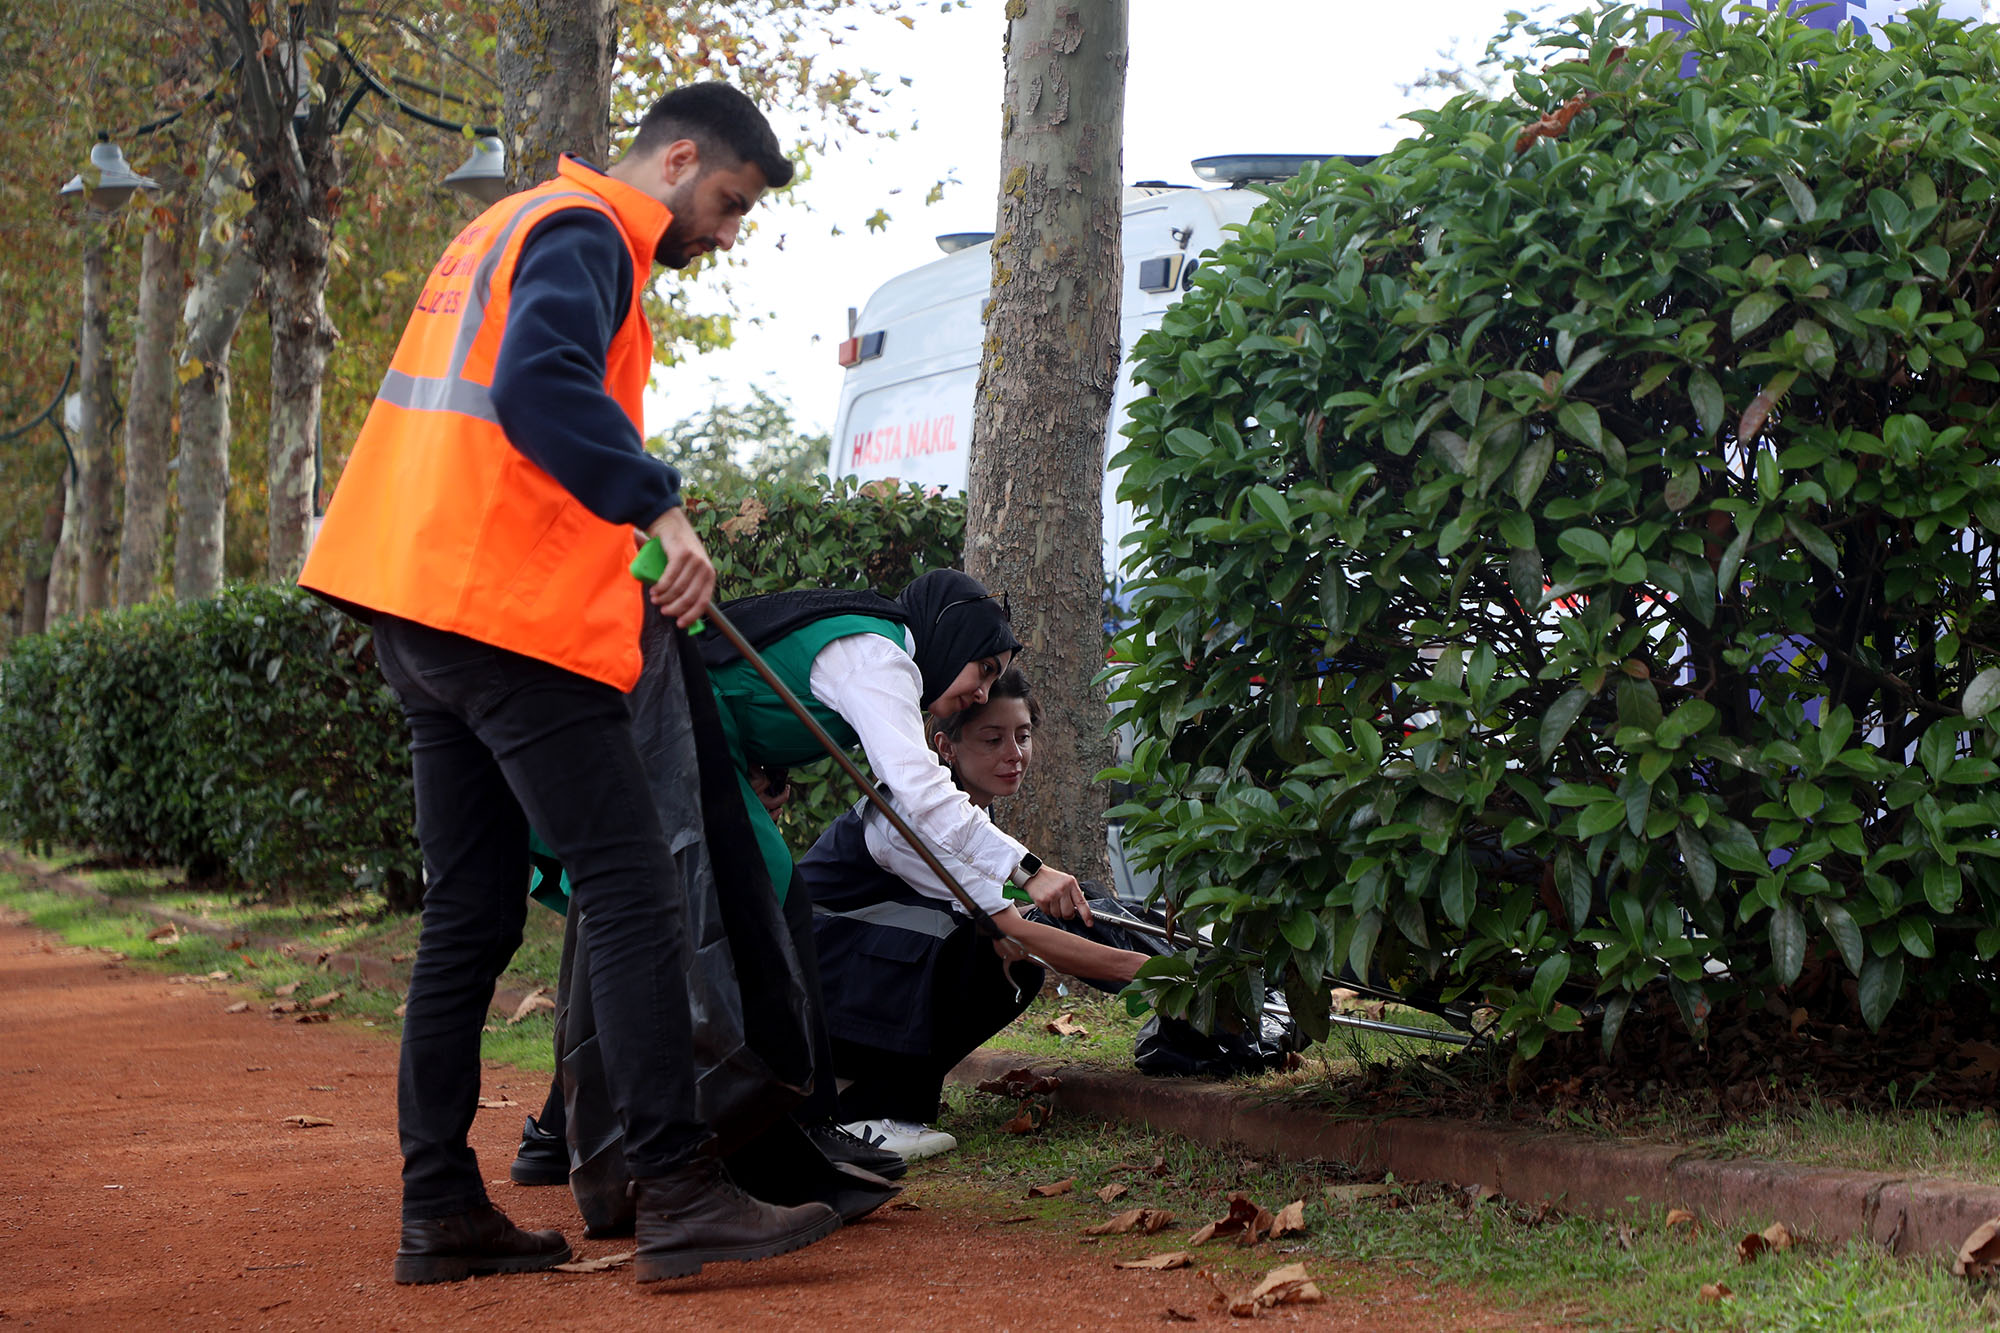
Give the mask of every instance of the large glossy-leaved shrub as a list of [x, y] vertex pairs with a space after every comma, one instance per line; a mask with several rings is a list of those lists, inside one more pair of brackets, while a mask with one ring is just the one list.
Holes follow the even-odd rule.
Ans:
[[1601, 1002], [1607, 1048], [1636, 994], [1670, 993], [1695, 1034], [1724, 992], [1776, 991], [1808, 979], [1875, 1026], [1904, 994], [1989, 986], [2000, 933], [1999, 619], [1993, 605], [2000, 524], [2000, 354], [1992, 335], [2000, 292], [2000, 35], [1919, 16], [1888, 28], [1889, 50], [1775, 14], [1734, 21], [1698, 3], [1691, 34], [1649, 40], [1629, 7], [1571, 19], [1495, 99], [1466, 95], [1418, 118], [1423, 132], [1365, 168], [1333, 159], [1285, 185], [1197, 277], [1192, 294], [1143, 340], [1122, 493], [1149, 518], [1134, 555], [1140, 585], [1118, 695], [1139, 732], [1125, 843], [1155, 865], [1181, 922], [1210, 926], [1221, 948], [1150, 964], [1149, 993], [1162, 1010], [1208, 1020], [1281, 984], [1307, 1022], [1326, 1011], [1327, 975], [1345, 967], [1494, 1004], [1528, 1056]]

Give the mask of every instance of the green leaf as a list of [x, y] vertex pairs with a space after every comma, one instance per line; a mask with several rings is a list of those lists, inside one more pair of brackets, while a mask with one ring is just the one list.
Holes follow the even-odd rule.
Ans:
[[1260, 483], [1252, 487], [1248, 495], [1249, 503], [1261, 514], [1283, 528], [1289, 530], [1291, 522], [1289, 506], [1283, 495], [1269, 485]]
[[1538, 1011], [1546, 1012], [1550, 1008], [1557, 992], [1567, 979], [1571, 968], [1571, 961], [1568, 954], [1559, 952], [1549, 956], [1538, 967], [1530, 987], [1530, 997]]
[[2000, 704], [2000, 667], [1990, 667], [1979, 672], [1967, 686], [1961, 704], [1961, 713], [1970, 718], [1983, 717]]
[[1601, 453], [1604, 449], [1604, 437], [1599, 415], [1595, 407], [1585, 402], [1573, 400], [1565, 404], [1558, 412], [1558, 423], [1565, 432]]
[[1713, 897], [1717, 879], [1717, 872], [1714, 860], [1700, 833], [1689, 824], [1683, 823], [1675, 830], [1684, 865], [1700, 899], [1705, 902]]
[[1549, 434], [1543, 433], [1533, 438], [1523, 450], [1515, 466], [1511, 484], [1511, 494], [1521, 508], [1525, 510], [1533, 508], [1535, 499], [1549, 470], [1554, 454], [1554, 440]]
[[1357, 921], [1350, 945], [1348, 959], [1350, 968], [1356, 977], [1365, 980], [1369, 978], [1373, 953], [1383, 925], [1383, 917], [1379, 911], [1371, 911], [1362, 915]]
[[1935, 941], [1933, 929], [1929, 919], [1921, 916], [1905, 916], [1898, 919], [1897, 924], [1899, 938], [1905, 951], [1915, 957], [1923, 959], [1931, 958], [1935, 950]]
[[1310, 951], [1318, 937], [1318, 925], [1314, 916], [1309, 912], [1302, 911], [1285, 918], [1280, 928], [1283, 936], [1293, 947], [1303, 952]]
[[1802, 970], [1806, 952], [1807, 934], [1805, 923], [1795, 906], [1789, 900], [1781, 901], [1771, 913], [1769, 931], [1775, 977], [1779, 985], [1788, 986], [1795, 982]]
[[1663, 490], [1663, 500], [1669, 510], [1677, 513], [1686, 509], [1698, 493], [1702, 479], [1700, 468], [1689, 463], [1677, 469]]
[[1823, 898], [1815, 900], [1815, 908], [1824, 926], [1850, 972], [1858, 976], [1862, 970], [1864, 942], [1860, 928], [1842, 905]]
[[1899, 996], [1903, 984], [1905, 963], [1900, 953], [1878, 958], [1871, 954], [1864, 962], [1859, 976], [1857, 997], [1862, 1016], [1870, 1030], [1878, 1030]]
[[1736, 305], [1731, 318], [1731, 341], [1740, 341], [1747, 335], [1763, 325], [1785, 304], [1785, 298], [1778, 292], [1766, 289], [1752, 293]]
[[1453, 848], [1439, 870], [1439, 899], [1441, 908], [1454, 927], [1463, 929], [1470, 920], [1474, 904], [1476, 877], [1465, 855], [1463, 846]]
[[1708, 370], [1698, 368], [1691, 373], [1689, 381], [1690, 397], [1703, 438], [1713, 436], [1720, 427], [1725, 412], [1723, 395], [1715, 378]]
[[1834, 573], [1839, 573], [1838, 554], [1831, 539], [1819, 528], [1807, 521], [1794, 517], [1787, 517], [1786, 526], [1796, 540], [1814, 559]]
[[1551, 705], [1541, 724], [1539, 736], [1539, 749], [1544, 762], [1551, 760], [1568, 732], [1588, 703], [1590, 695], [1579, 686], [1566, 692]]
[[1817, 204], [1813, 193], [1797, 175], [1786, 169], [1781, 168], [1775, 173], [1788, 199], [1792, 205], [1795, 217], [1799, 223], [1809, 223], [1813, 221], [1817, 212]]
[[1600, 1035], [1602, 1056], [1607, 1063], [1611, 1058], [1617, 1038], [1634, 999], [1630, 993], [1620, 991], [1606, 1002], [1601, 1021]]

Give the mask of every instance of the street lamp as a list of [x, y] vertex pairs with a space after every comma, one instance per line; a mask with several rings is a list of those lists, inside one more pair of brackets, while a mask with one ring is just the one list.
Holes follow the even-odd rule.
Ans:
[[392, 91], [385, 82], [375, 76], [343, 42], [337, 48], [361, 82], [342, 108], [335, 122], [335, 132], [343, 128], [358, 105], [370, 92], [380, 96], [406, 116], [439, 129], [475, 136], [473, 148], [465, 163], [444, 178], [443, 184], [487, 206], [508, 194], [505, 145], [496, 127], [459, 123], [427, 113]]
[[[88, 167], [60, 188], [59, 195], [86, 194], [87, 205], [101, 213], [110, 213], [123, 206], [136, 189], [153, 190], [159, 187], [153, 179], [139, 175], [130, 168], [121, 150], [110, 141], [108, 133], [100, 132], [97, 143], [90, 150]], [[86, 176], [95, 177], [94, 181], [86, 181]]]

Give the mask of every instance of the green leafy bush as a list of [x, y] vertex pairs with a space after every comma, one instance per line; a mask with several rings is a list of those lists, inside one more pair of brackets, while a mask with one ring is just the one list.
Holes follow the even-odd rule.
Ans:
[[[396, 907], [413, 907], [421, 880], [406, 734], [399, 708], [376, 667], [368, 629], [297, 588], [237, 587], [208, 602], [147, 607], [90, 618], [17, 642], [0, 665], [0, 835], [27, 843], [90, 846], [101, 853], [228, 875], [251, 889], [313, 894], [376, 888]], [[723, 597], [800, 586], [881, 586], [893, 592], [915, 572], [956, 562], [962, 541], [963, 502], [905, 489], [776, 481], [724, 501], [691, 500], [690, 511], [717, 564]], [[802, 772], [787, 830], [806, 844], [851, 798], [822, 774]]]
[[1366, 168], [1333, 159], [1277, 189], [1139, 350], [1147, 397], [1134, 404], [1122, 494], [1149, 514], [1121, 699], [1144, 736], [1128, 769], [1127, 846], [1158, 867], [1181, 920], [1211, 926], [1222, 949], [1150, 964], [1149, 994], [1164, 1011], [1208, 1020], [1280, 983], [1305, 1018], [1326, 1014], [1327, 973], [1343, 966], [1491, 1003], [1531, 1058], [1548, 1033], [1580, 1027], [1579, 996], [1600, 1000], [1605, 1049], [1643, 988], [1666, 989], [1696, 1036], [1717, 1001], [1807, 985], [1876, 1026], [1913, 985], [1930, 1001], [1970, 985], [1990, 1007], [2000, 930], [1999, 616], [2000, 477], [1995, 438], [2000, 34], [1919, 15], [1888, 27], [1892, 49], [1763, 13], [1735, 22], [1699, 3], [1692, 34], [1646, 40], [1632, 8], [1582, 14], [1544, 40], [1553, 61], [1514, 69], [1511, 97], [1462, 96], [1419, 119], [1423, 132]]
[[[962, 496], [928, 495], [916, 484], [857, 483], [852, 477], [829, 482], [823, 474], [809, 481], [779, 477], [739, 492], [689, 497], [690, 516], [716, 564], [718, 600], [802, 588], [871, 588], [891, 597], [918, 573], [961, 564], [965, 508]], [[829, 824], [859, 797], [829, 760], [791, 771], [792, 799], [776, 819], [793, 851], [803, 853]]]
[[223, 873], [253, 889], [310, 894], [379, 886], [393, 904], [413, 903], [419, 863], [411, 830], [409, 759], [399, 710], [374, 665], [368, 630], [300, 590], [239, 586], [212, 600], [178, 606], [157, 605], [87, 619], [17, 643], [0, 670], [0, 830], [23, 842], [85, 844], [105, 854], [188, 866], [192, 874]]

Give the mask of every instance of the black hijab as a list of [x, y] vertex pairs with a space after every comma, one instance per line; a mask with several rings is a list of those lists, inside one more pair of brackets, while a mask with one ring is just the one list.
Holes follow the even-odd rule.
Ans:
[[921, 672], [923, 689], [921, 706], [926, 708], [947, 690], [966, 664], [988, 657], [1023, 650], [1012, 631], [1006, 607], [1000, 597], [991, 594], [976, 580], [957, 570], [938, 570], [922, 575], [906, 586], [896, 599], [908, 617], [909, 628], [915, 639], [915, 660]]

